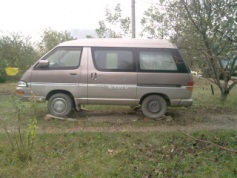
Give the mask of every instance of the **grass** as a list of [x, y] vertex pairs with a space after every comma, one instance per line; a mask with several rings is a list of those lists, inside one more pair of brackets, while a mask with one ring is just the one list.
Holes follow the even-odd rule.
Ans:
[[[57, 177], [203, 177], [213, 178], [224, 177], [237, 177], [237, 154], [223, 150], [208, 144], [201, 143], [191, 139], [180, 133], [173, 132], [167, 133], [159, 133], [155, 132], [143, 133], [133, 133], [125, 132], [123, 133], [78, 133], [70, 134], [66, 133], [58, 134], [41, 134], [37, 137], [32, 161], [28, 162], [20, 162], [14, 159], [15, 158], [8, 149], [8, 144], [4, 134], [0, 134], [0, 139], [1, 143], [0, 150], [0, 177]], [[233, 149], [237, 149], [237, 131], [216, 131], [214, 132], [196, 132], [192, 134], [196, 137], [210, 140], [220, 145], [228, 147]]]
[[[184, 126], [194, 122], [202, 122], [212, 115], [221, 114], [237, 114], [237, 92], [236, 86], [231, 92], [226, 103], [220, 103], [220, 93], [216, 86], [214, 89], [215, 94], [212, 95], [210, 83], [203, 79], [195, 79], [195, 87], [193, 93], [193, 98], [194, 102], [191, 109], [183, 108], [169, 108], [166, 114], [174, 119], [168, 123], [163, 120], [158, 122], [154, 120], [145, 121], [143, 115], [140, 110], [136, 112], [125, 106], [100, 106], [88, 105], [84, 106], [88, 111], [84, 113], [74, 113], [69, 117], [78, 118], [78, 122], [70, 123], [72, 122], [67, 123], [59, 121], [47, 122], [43, 119], [48, 112], [46, 103], [38, 103], [35, 110], [36, 117], [38, 118], [39, 129], [44, 130], [56, 130], [72, 129], [80, 127], [86, 128], [89, 127], [111, 127], [120, 126], [120, 127], [129, 125], [136, 128], [143, 127], [147, 127], [165, 124], [174, 125], [182, 125]], [[27, 121], [32, 115], [32, 111], [30, 107], [31, 104], [27, 102], [20, 102], [14, 95], [16, 83], [7, 83], [3, 84], [0, 84], [0, 125], [4, 124], [12, 128], [15, 123], [17, 114], [18, 114], [16, 108], [20, 106], [23, 119], [23, 127], [27, 125]], [[112, 114], [115, 119], [113, 120], [109, 119]], [[97, 121], [94, 120], [95, 116]]]
[[[194, 104], [191, 109], [183, 108], [169, 108], [167, 115], [173, 118], [172, 122], [150, 120], [146, 121], [140, 111], [136, 112], [132, 111], [129, 107], [119, 106], [85, 106], [89, 111], [83, 114], [74, 113], [70, 116], [79, 118], [77, 122], [64, 122], [55, 120], [46, 122], [43, 118], [47, 113], [47, 107], [45, 103], [40, 103], [36, 105], [35, 114], [32, 110], [31, 103], [19, 101], [14, 95], [16, 83], [10, 83], [0, 84], [0, 125], [4, 124], [9, 130], [11, 137], [18, 137], [16, 132], [17, 116], [20, 114], [22, 130], [27, 131], [29, 120], [35, 115], [38, 120], [38, 133], [34, 142], [34, 147], [31, 160], [19, 160], [15, 153], [10, 148], [9, 142], [3, 129], [0, 129], [0, 177], [45, 177], [146, 177], [201, 177], [199, 178], [237, 177], [237, 154], [205, 143], [199, 142], [190, 138], [179, 132], [134, 132], [130, 131], [116, 132], [77, 132], [77, 128], [107, 128], [129, 126], [135, 129], [148, 127], [176, 125], [187, 125], [190, 123], [197, 123], [209, 118], [210, 114], [237, 114], [237, 102], [236, 87], [232, 90], [225, 105], [219, 101], [220, 94], [216, 87], [214, 87], [215, 94], [212, 95], [210, 83], [197, 78], [193, 94]], [[237, 150], [237, 130], [216, 130], [214, 131], [199, 131], [189, 133], [197, 138], [210, 141], [217, 144], [228, 148]], [[117, 119], [114, 120], [108, 119], [112, 116]], [[97, 117], [97, 122], [93, 119]]]
[[[221, 102], [220, 99], [221, 94], [218, 88], [213, 84], [204, 79], [195, 79], [195, 83], [192, 98], [194, 99], [193, 106], [195, 108], [207, 108], [212, 109], [210, 108], [217, 109], [215, 108], [227, 109], [236, 111], [237, 109], [237, 87], [234, 87], [231, 91], [226, 102], [224, 103]], [[213, 86], [214, 90], [214, 95], [211, 90], [211, 85]]]

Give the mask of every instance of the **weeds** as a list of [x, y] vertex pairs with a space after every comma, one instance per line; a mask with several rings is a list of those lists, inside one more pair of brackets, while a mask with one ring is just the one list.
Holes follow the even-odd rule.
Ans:
[[[81, 114], [75, 115], [79, 122], [70, 122], [58, 121], [46, 122], [42, 119], [47, 112], [46, 105], [35, 103], [34, 100], [29, 103], [21, 103], [15, 98], [9, 101], [10, 96], [2, 95], [0, 105], [0, 117], [8, 119], [4, 125], [6, 132], [0, 134], [0, 177], [42, 177], [46, 178], [51, 177], [162, 177], [210, 177], [208, 178], [228, 177], [233, 178], [237, 176], [237, 157], [236, 153], [221, 149], [209, 143], [202, 142], [188, 137], [178, 132], [155, 132], [150, 131], [139, 133], [138, 130], [141, 127], [146, 128], [159, 126], [194, 125], [198, 122], [206, 122], [212, 114], [219, 114], [231, 112], [233, 116], [236, 112], [236, 97], [234, 88], [225, 106], [219, 102], [219, 95], [217, 90], [212, 96], [210, 86], [200, 84], [200, 87], [195, 88], [193, 95], [195, 101], [192, 109], [180, 108], [169, 108], [167, 115], [174, 119], [167, 124], [165, 121], [145, 120], [140, 113], [135, 112], [130, 115], [130, 111], [127, 107], [113, 106], [87, 106], [87, 109], [92, 110]], [[194, 132], [192, 129], [190, 135], [201, 140], [207, 140], [226, 148], [237, 150], [237, 135], [236, 131], [226, 130], [221, 131], [215, 130]], [[88, 127], [92, 132], [97, 127], [103, 127], [106, 132], [102, 132], [90, 133]], [[6, 86], [2, 91], [0, 86], [1, 92], [8, 93], [12, 92]], [[116, 133], [107, 133], [108, 129], [113, 128]], [[42, 134], [36, 132], [38, 123], [41, 130]], [[103, 119], [98, 122], [98, 117]], [[234, 117], [228, 117], [229, 121]], [[129, 130], [123, 130], [128, 126]], [[97, 122], [92, 119], [97, 118]], [[16, 122], [12, 122], [15, 118]]]
[[[14, 168], [15, 171], [11, 173], [3, 170], [2, 177], [42, 177], [46, 178], [53, 177], [146, 177], [159, 177], [163, 178], [170, 177], [209, 177], [213, 178], [224, 177], [236, 177], [237, 156], [236, 153], [221, 149], [208, 143], [203, 143], [176, 132], [169, 132], [165, 133], [151, 132], [141, 133], [121, 132], [119, 133], [77, 133], [73, 134], [67, 133], [55, 134], [39, 134], [34, 143], [38, 145], [35, 149], [34, 159], [30, 162], [30, 166], [24, 166], [20, 168], [16, 166]], [[203, 131], [190, 134], [196, 138], [208, 140], [216, 144], [233, 149], [237, 149], [237, 142], [236, 144], [237, 135], [237, 131], [217, 131], [203, 132]], [[2, 140], [0, 134], [0, 142]], [[0, 167], [2, 165], [0, 160]]]
[[22, 162], [26, 162], [31, 160], [32, 158], [34, 141], [36, 137], [37, 123], [37, 119], [35, 115], [35, 112], [36, 106], [34, 97], [32, 97], [31, 102], [29, 109], [31, 110], [33, 114], [31, 118], [28, 118], [29, 116], [27, 118], [29, 121], [28, 125], [26, 129], [22, 129], [22, 120], [25, 119], [24, 113], [25, 109], [25, 106], [21, 103], [19, 99], [14, 96], [11, 97], [11, 102], [13, 102], [14, 109], [13, 110], [16, 116], [16, 130], [17, 130], [14, 134], [10, 133], [10, 132], [6, 125], [3, 122], [3, 127], [10, 145], [11, 150], [13, 157], [13, 159], [18, 160]]

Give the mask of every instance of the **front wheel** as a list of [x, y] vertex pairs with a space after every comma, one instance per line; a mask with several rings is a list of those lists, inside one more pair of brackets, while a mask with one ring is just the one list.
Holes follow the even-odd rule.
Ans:
[[67, 95], [62, 93], [58, 93], [51, 96], [48, 102], [48, 107], [49, 111], [52, 115], [62, 117], [66, 116], [71, 113], [73, 104], [72, 99]]
[[166, 113], [167, 108], [167, 104], [164, 98], [158, 95], [151, 95], [149, 96], [148, 96], [143, 100], [141, 109], [142, 109], [143, 114], [148, 118], [152, 119], [156, 119], [160, 117]]

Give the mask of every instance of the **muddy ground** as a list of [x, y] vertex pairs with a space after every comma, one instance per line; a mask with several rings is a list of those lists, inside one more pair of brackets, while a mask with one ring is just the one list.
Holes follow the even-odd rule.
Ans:
[[231, 113], [224, 111], [211, 111], [200, 109], [201, 110], [183, 109], [170, 109], [165, 116], [159, 119], [155, 120], [150, 119], [146, 118], [142, 115], [141, 111], [124, 110], [116, 111], [84, 111], [77, 113], [75, 113], [69, 118], [54, 118], [50, 115], [46, 115], [45, 120], [46, 123], [61, 122], [66, 124], [69, 122], [74, 122], [73, 127], [68, 128], [64, 128], [50, 127], [46, 127], [38, 131], [43, 132], [107, 132], [137, 132], [158, 131], [162, 132], [171, 131], [180, 131], [190, 132], [202, 130], [230, 129], [237, 130], [237, 117], [236, 113]]

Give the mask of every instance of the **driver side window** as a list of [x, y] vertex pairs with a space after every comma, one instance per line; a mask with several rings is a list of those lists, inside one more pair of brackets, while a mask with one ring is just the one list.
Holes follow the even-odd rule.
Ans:
[[81, 57], [82, 49], [72, 49], [68, 48], [66, 49], [61, 48], [57, 49], [47, 57], [43, 60], [48, 60], [49, 62], [49, 69], [75, 69], [79, 67]]

